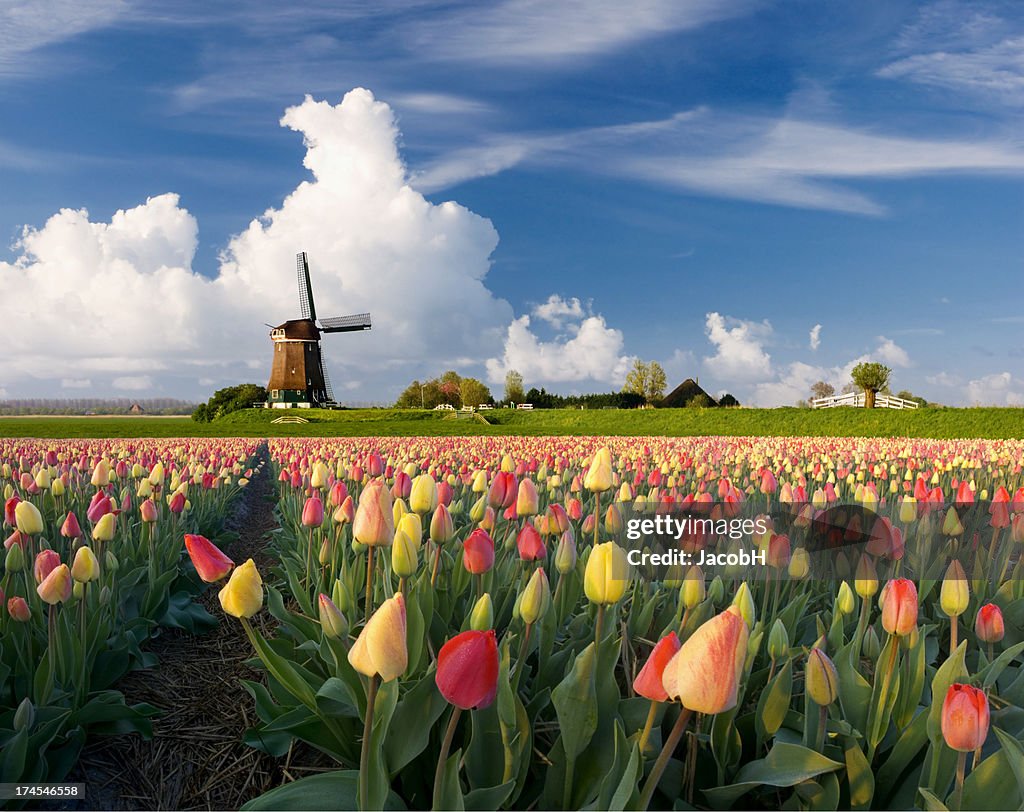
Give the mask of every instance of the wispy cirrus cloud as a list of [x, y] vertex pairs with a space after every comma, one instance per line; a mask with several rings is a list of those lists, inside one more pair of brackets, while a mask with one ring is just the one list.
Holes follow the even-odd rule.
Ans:
[[418, 188], [431, 192], [516, 167], [531, 168], [562, 167], [584, 172], [614, 175], [689, 192], [789, 206], [873, 215], [884, 214], [885, 207], [849, 183], [861, 180], [895, 179], [946, 174], [1024, 173], [1024, 146], [1010, 139], [934, 139], [851, 127], [840, 123], [788, 117], [747, 116], [697, 107], [663, 119], [555, 133], [498, 134], [486, 137], [476, 145], [452, 151], [423, 166], [413, 179]]

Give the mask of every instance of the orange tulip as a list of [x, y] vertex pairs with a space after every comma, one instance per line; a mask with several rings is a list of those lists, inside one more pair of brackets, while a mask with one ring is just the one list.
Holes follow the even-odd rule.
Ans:
[[916, 587], [912, 581], [903, 578], [890, 581], [884, 588], [880, 599], [882, 611], [882, 625], [886, 632], [902, 637], [911, 633], [916, 626], [918, 610], [918, 599]]
[[955, 683], [950, 686], [943, 703], [941, 718], [941, 730], [947, 746], [959, 752], [973, 752], [983, 745], [987, 737], [990, 719], [989, 701], [983, 691], [972, 686]]
[[739, 684], [745, 659], [749, 632], [746, 623], [735, 608], [731, 607], [698, 628], [686, 641], [665, 668], [663, 676], [663, 686], [668, 697], [679, 700], [685, 708], [705, 714], [716, 714], [730, 709], [737, 704]]
[[980, 641], [988, 643], [1000, 642], [1004, 638], [1005, 630], [1003, 614], [997, 605], [990, 603], [981, 607], [976, 615], [975, 629], [976, 635]]
[[633, 682], [633, 689], [637, 694], [655, 702], [665, 702], [669, 697], [663, 685], [663, 675], [666, 667], [682, 646], [675, 632], [671, 632], [655, 645], [643, 667]]

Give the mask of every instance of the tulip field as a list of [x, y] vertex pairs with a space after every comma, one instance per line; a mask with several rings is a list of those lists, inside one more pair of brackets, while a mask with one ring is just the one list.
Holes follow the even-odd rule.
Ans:
[[[230, 689], [248, 725], [243, 744], [288, 765], [302, 752], [316, 770], [245, 798], [248, 809], [1010, 809], [1024, 801], [1024, 441], [704, 437], [370, 437], [357, 439], [0, 441], [6, 548], [0, 665], [0, 768], [8, 781], [58, 781], [70, 772], [85, 741], [104, 735], [150, 735], [162, 709], [127, 702], [116, 687], [125, 672], [156, 667], [147, 641], [165, 627], [200, 636], [213, 623], [236, 624], [256, 671]], [[257, 476], [270, 481], [276, 521], [262, 562], [233, 560], [220, 533], [236, 498]], [[633, 563], [656, 544], [627, 530], [686, 515], [710, 521], [676, 539], [686, 560], [661, 569]], [[216, 590], [220, 614], [212, 618], [197, 600], [208, 583]], [[714, 523], [752, 519], [743, 539]], [[725, 555], [743, 548], [763, 556], [748, 567]]]

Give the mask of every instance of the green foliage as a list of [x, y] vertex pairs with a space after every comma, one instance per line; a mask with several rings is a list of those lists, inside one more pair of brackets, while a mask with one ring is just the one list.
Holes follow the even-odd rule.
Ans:
[[545, 388], [538, 389], [532, 388], [525, 394], [526, 402], [531, 404], [537, 409], [581, 409], [589, 410], [602, 409], [637, 409], [645, 404], [645, 397], [630, 391], [565, 396], [547, 392]]
[[480, 381], [474, 378], [460, 376], [457, 372], [449, 370], [440, 377], [425, 381], [415, 380], [401, 393], [395, 404], [396, 409], [432, 409], [439, 405], [446, 404], [458, 408], [465, 405], [476, 406], [485, 403], [493, 403], [493, 398], [488, 387]]
[[192, 420], [201, 423], [211, 422], [233, 412], [251, 408], [254, 403], [266, 402], [267, 396], [267, 389], [261, 385], [249, 383], [217, 390], [207, 403], [199, 406], [192, 412]]
[[667, 383], [665, 371], [657, 361], [645, 362], [637, 359], [627, 377], [622, 391], [635, 394], [643, 398], [646, 403], [652, 404], [663, 397]]
[[706, 394], [700, 393], [689, 399], [686, 404], [686, 408], [692, 408], [703, 409], [712, 407], [714, 405], [710, 397]]
[[518, 403], [526, 402], [525, 398], [523, 377], [518, 371], [513, 369], [507, 372], [505, 380], [505, 389], [504, 398], [505, 402]]
[[724, 407], [737, 407], [741, 405], [737, 398], [729, 393], [725, 393], [719, 400], [719, 406]]
[[866, 392], [878, 392], [884, 390], [888, 384], [892, 372], [891, 368], [876, 362], [861, 362], [852, 368], [851, 377], [853, 383]]

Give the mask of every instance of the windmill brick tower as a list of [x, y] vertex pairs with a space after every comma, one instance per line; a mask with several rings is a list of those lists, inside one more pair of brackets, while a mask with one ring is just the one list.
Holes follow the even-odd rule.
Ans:
[[370, 313], [328, 318], [317, 320], [306, 253], [302, 252], [297, 255], [297, 272], [301, 318], [289, 320], [273, 328], [270, 333], [274, 348], [272, 368], [269, 382], [267, 408], [331, 408], [337, 405], [324, 362], [320, 342], [322, 333], [352, 332], [371, 329]]

